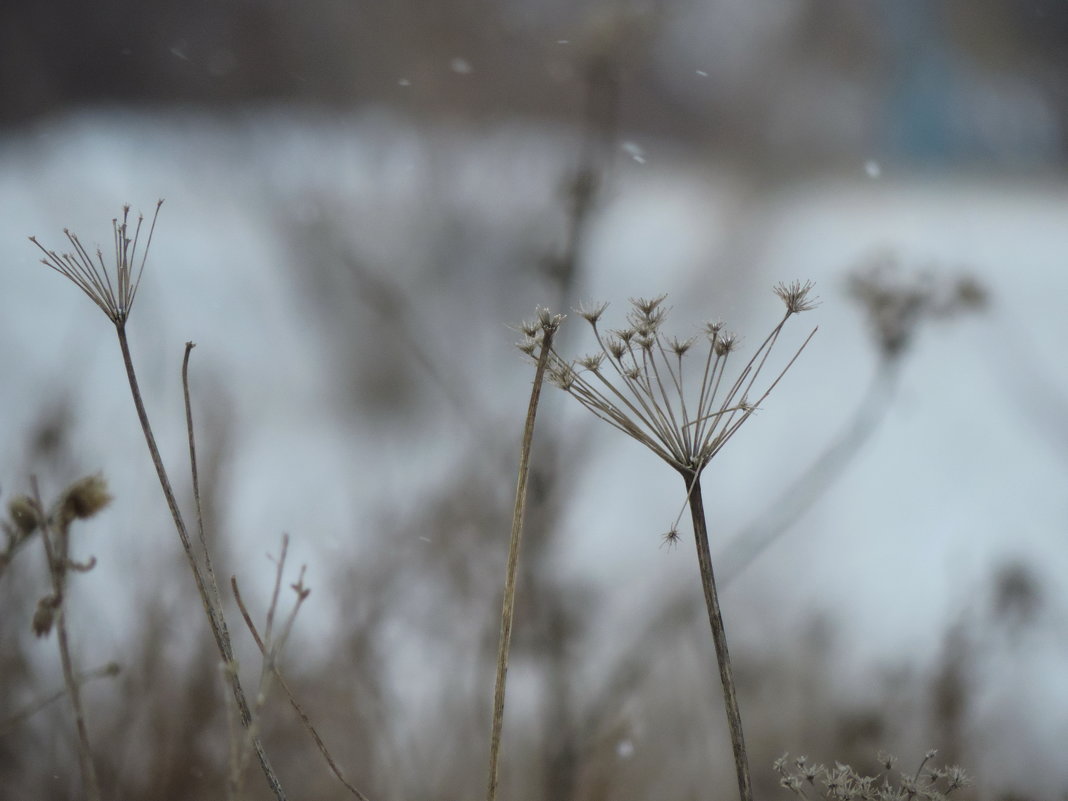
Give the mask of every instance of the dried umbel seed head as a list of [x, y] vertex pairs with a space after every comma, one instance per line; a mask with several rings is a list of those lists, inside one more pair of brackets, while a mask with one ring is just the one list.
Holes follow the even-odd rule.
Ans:
[[36, 504], [27, 496], [23, 495], [14, 497], [10, 502], [8, 508], [9, 515], [16, 531], [23, 537], [28, 536], [34, 532], [39, 524], [38, 514]]
[[785, 305], [789, 314], [795, 314], [814, 309], [819, 303], [819, 298], [809, 296], [814, 286], [812, 281], [801, 282], [796, 280], [789, 283], [780, 283], [774, 286], [774, 291]]
[[45, 255], [42, 263], [69, 279], [97, 304], [113, 323], [120, 327], [124, 326], [132, 308], [143, 272], [157, 217], [163, 201], [159, 200], [147, 235], [142, 243], [142, 215], [138, 217], [131, 231], [129, 220], [130, 205], [124, 206], [121, 221], [117, 218], [112, 220], [114, 247], [114, 264], [108, 267], [99, 248], [93, 257], [74, 232], [63, 230], [73, 250], [62, 253], [47, 249], [34, 237], [29, 238]]
[[979, 281], [970, 275], [949, 277], [921, 271], [906, 273], [892, 256], [882, 256], [851, 274], [848, 280], [849, 293], [865, 312], [882, 356], [890, 358], [897, 357], [906, 351], [911, 344], [918, 329], [928, 321], [949, 319], [959, 314], [983, 309], [988, 303], [987, 291]]
[[[686, 476], [699, 474], [730, 437], [770, 393], [813, 335], [808, 336], [776, 376], [758, 390], [756, 382], [789, 317], [813, 307], [811, 282], [796, 282], [775, 288], [788, 309], [747, 362], [733, 369], [737, 337], [722, 332], [722, 323], [707, 324], [703, 337], [674, 337], [661, 332], [668, 311], [663, 294], [650, 298], [633, 298], [626, 316], [627, 327], [602, 331], [598, 326], [606, 305], [586, 305], [578, 313], [590, 322], [600, 352], [571, 361], [563, 358], [553, 349], [549, 377], [556, 385], [564, 389], [599, 418], [639, 441]], [[736, 377], [727, 378], [728, 362]]]
[[57, 504], [55, 515], [58, 524], [63, 527], [74, 519], [87, 519], [94, 516], [111, 502], [112, 498], [108, 491], [106, 482], [100, 473], [80, 480], [69, 486]]

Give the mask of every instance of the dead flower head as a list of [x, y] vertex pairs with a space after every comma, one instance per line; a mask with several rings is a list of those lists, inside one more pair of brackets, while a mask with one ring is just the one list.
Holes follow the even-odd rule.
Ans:
[[928, 320], [947, 319], [964, 312], [982, 309], [988, 302], [987, 291], [978, 280], [967, 274], [950, 277], [936, 275], [930, 272], [905, 272], [891, 255], [882, 255], [852, 273], [848, 280], [848, 292], [864, 311], [882, 357], [892, 359], [904, 353], [912, 343], [918, 329]]
[[624, 329], [604, 330], [599, 326], [606, 304], [585, 306], [577, 312], [591, 325], [599, 350], [575, 360], [566, 360], [553, 351], [549, 365], [549, 380], [572, 395], [593, 414], [642, 443], [684, 475], [697, 476], [740, 427], [762, 403], [811, 338], [811, 333], [775, 379], [758, 388], [757, 381], [788, 318], [815, 306], [811, 282], [776, 285], [775, 290], [787, 311], [733, 379], [727, 377], [738, 340], [718, 323], [706, 324], [702, 337], [681, 339], [661, 333], [669, 310], [664, 304], [666, 296], [632, 299]]
[[99, 306], [113, 323], [121, 327], [127, 320], [134, 302], [145, 264], [158, 213], [163, 201], [159, 199], [140, 254], [140, 264], [137, 263], [143, 218], [140, 214], [131, 233], [128, 226], [129, 204], [123, 207], [122, 222], [112, 219], [115, 255], [113, 268], [109, 268], [105, 263], [102, 251], [98, 247], [94, 258], [83, 245], [77, 235], [68, 229], [63, 230], [72, 248], [72, 252], [60, 253], [47, 249], [34, 237], [29, 238], [46, 256], [41, 262], [68, 278]]
[[66, 529], [74, 519], [87, 519], [94, 516], [111, 502], [112, 497], [109, 493], [106, 481], [100, 473], [82, 478], [68, 487], [57, 503], [53, 516], [60, 529]]

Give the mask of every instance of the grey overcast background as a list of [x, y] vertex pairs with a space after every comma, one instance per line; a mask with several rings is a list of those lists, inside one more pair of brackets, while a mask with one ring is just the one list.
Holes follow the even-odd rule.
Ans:
[[[822, 303], [787, 326], [779, 366], [815, 325], [820, 330], [785, 379], [704, 475], [715, 552], [724, 562], [724, 609], [742, 683], [742, 708], [761, 797], [783, 797], [769, 766], [784, 751], [866, 767], [881, 747], [915, 767], [928, 747], [970, 770], [976, 799], [1063, 798], [1068, 792], [1063, 747], [1068, 731], [1068, 370], [1063, 351], [1068, 338], [1068, 8], [1057, 2], [685, 0], [681, 2], [493, 2], [111, 3], [6, 4], [0, 11], [0, 252], [5, 312], [0, 317], [0, 487], [5, 503], [36, 475], [47, 498], [87, 472], [104, 471], [116, 502], [77, 531], [74, 552], [99, 566], [71, 580], [70, 617], [79, 665], [120, 662], [123, 674], [85, 687], [107, 798], [205, 798], [225, 787], [226, 713], [216, 659], [140, 433], [110, 323], [75, 287], [41, 265], [29, 235], [60, 251], [65, 227], [106, 252], [123, 202], [147, 216], [165, 198], [129, 331], [151, 416], [182, 497], [189, 497], [179, 367], [188, 340], [210, 521], [224, 576], [234, 572], [262, 619], [283, 531], [312, 591], [289, 645], [284, 668], [349, 778], [375, 799], [476, 798], [483, 785], [498, 610], [518, 446], [532, 373], [510, 328], [542, 305], [568, 313], [560, 348], [578, 356], [592, 346], [578, 301], [607, 300], [609, 324], [621, 323], [630, 297], [668, 293], [669, 329], [685, 335], [721, 318], [753, 349], [782, 314], [774, 283], [812, 279]], [[677, 549], [662, 542], [684, 499], [669, 468], [553, 389], [541, 408], [502, 778], [511, 799], [677, 799], [733, 794], [732, 771], [688, 525]], [[32, 545], [0, 579], [0, 721], [62, 683], [54, 639], [34, 639], [28, 623], [47, 578]], [[984, 307], [917, 324], [890, 383], [871, 391], [882, 358], [866, 312], [849, 293], [850, 276], [875, 274], [932, 293], [966, 279], [984, 291]], [[75, 798], [80, 788], [69, 711], [61, 702], [0, 735], [0, 796], [16, 799]], [[345, 798], [280, 696], [272, 696], [267, 738], [293, 797]], [[577, 170], [597, 179], [588, 215], [573, 215]], [[259, 662], [246, 631], [236, 633], [251, 682]], [[832, 481], [815, 467], [841, 441]], [[249, 771], [249, 797], [266, 797], [262, 779]]]

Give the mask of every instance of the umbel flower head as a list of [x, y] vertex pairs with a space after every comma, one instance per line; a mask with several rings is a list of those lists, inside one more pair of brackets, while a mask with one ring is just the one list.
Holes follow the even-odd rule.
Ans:
[[114, 268], [110, 269], [105, 263], [102, 251], [98, 248], [94, 259], [83, 245], [77, 235], [68, 229], [63, 231], [74, 250], [62, 254], [46, 249], [34, 236], [29, 238], [45, 255], [43, 263], [69, 279], [94, 301], [117, 326], [123, 326], [127, 320], [136, 296], [159, 210], [163, 202], [162, 198], [157, 203], [153, 218], [141, 251], [140, 264], [136, 264], [144, 215], [138, 216], [132, 235], [128, 228], [129, 204], [123, 207], [122, 222], [112, 219], [115, 254]]
[[549, 367], [549, 380], [573, 396], [596, 416], [637, 440], [686, 476], [697, 476], [766, 398], [816, 332], [810, 334], [775, 378], [763, 387], [756, 383], [789, 317], [814, 308], [817, 300], [811, 296], [812, 282], [776, 285], [775, 292], [787, 308], [785, 314], [733, 378], [728, 377], [738, 343], [735, 336], [724, 331], [722, 323], [708, 322], [701, 335], [682, 339], [661, 332], [668, 310], [664, 305], [665, 296], [632, 299], [624, 328], [603, 330], [600, 321], [608, 304], [580, 308], [577, 313], [591, 325], [600, 350], [571, 362], [553, 352]]

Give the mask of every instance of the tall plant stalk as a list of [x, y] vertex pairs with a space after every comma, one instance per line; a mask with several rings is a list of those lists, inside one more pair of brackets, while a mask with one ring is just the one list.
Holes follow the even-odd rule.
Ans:
[[[598, 417], [647, 447], [684, 477], [693, 525], [703, 591], [717, 657], [741, 801], [752, 801], [752, 788], [737, 695], [714, 574], [700, 480], [703, 471], [741, 426], [757, 411], [816, 332], [812, 331], [772, 381], [760, 388], [756, 384], [789, 318], [817, 305], [810, 296], [811, 283], [777, 284], [775, 291], [786, 307], [786, 312], [733, 379], [728, 377], [728, 365], [739, 344], [735, 336], [724, 331], [721, 323], [709, 322], [704, 329], [705, 348], [697, 348], [698, 336], [683, 339], [664, 335], [661, 330], [667, 314], [663, 297], [633, 299], [625, 328], [605, 331], [598, 327], [607, 303], [582, 308], [577, 311], [591, 325], [600, 351], [569, 362], [553, 352], [549, 367], [549, 379]], [[533, 358], [539, 343], [529, 331], [528, 338], [520, 347]], [[685, 506], [664, 538], [672, 544], [679, 538], [678, 527]], [[704, 349], [696, 370], [686, 371], [687, 356]]]
[[540, 349], [523, 432], [504, 589], [497, 661], [486, 797], [488, 801], [495, 801], [498, 785], [500, 748], [505, 702], [507, 671], [514, 617], [517, 571], [523, 528], [531, 453], [537, 408], [539, 403], [544, 376], [549, 363], [553, 337], [563, 318], [559, 315], [552, 315], [546, 310], [539, 310], [539, 329], [528, 323], [527, 335], [532, 336], [540, 330]]
[[[230, 668], [235, 664], [231, 641], [211, 563], [211, 557], [201, 532], [202, 555], [197, 557], [155, 439], [139, 386], [126, 332], [126, 325], [136, 297], [162, 200], [159, 200], [138, 261], [138, 251], [143, 218], [139, 217], [133, 230], [128, 227], [129, 206], [124, 206], [122, 220], [113, 219], [114, 267], [109, 269], [99, 249], [93, 258], [74, 232], [64, 231], [72, 247], [71, 252], [61, 254], [45, 248], [32, 236], [31, 240], [45, 255], [44, 264], [70, 280], [100, 308], [114, 325], [136, 411], [154, 467], [195, 582], [218, 651], [224, 663]], [[260, 739], [255, 737], [254, 746], [267, 783], [278, 801], [285, 801], [286, 795], [271, 765]], [[251, 712], [236, 669], [229, 669], [227, 673], [243, 725], [247, 730], [252, 722]], [[191, 457], [196, 458], [191, 425], [188, 431]], [[187, 407], [187, 423], [192, 421]]]

